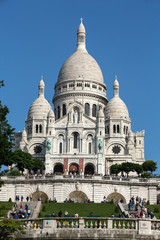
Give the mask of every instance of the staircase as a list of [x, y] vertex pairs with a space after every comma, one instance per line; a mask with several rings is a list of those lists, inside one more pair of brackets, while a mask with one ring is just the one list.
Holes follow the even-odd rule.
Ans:
[[34, 214], [35, 216], [34, 212], [36, 211], [37, 213], [37, 204], [38, 206], [42, 204], [41, 203], [39, 200], [39, 202], [35, 201], [37, 202], [33, 201], [35, 202], [31, 201], [33, 202], [16, 202], [17, 204], [16, 211], [19, 212], [20, 207], [22, 204], [24, 210], [25, 208], [26, 203], [28, 205], [28, 209], [32, 210], [31, 211], [30, 219], [31, 218], [35, 217]]
[[[133, 215], [134, 216], [137, 212], [139, 214], [141, 212], [141, 208], [142, 207], [138, 206], [138, 211], [135, 211], [135, 207], [133, 208], [134, 210], [132, 210], [132, 206], [130, 209], [130, 211], [128, 205], [129, 204], [123, 204], [124, 210], [128, 212], [131, 216]], [[148, 214], [146, 212], [145, 217], [146, 218], [148, 218]]]

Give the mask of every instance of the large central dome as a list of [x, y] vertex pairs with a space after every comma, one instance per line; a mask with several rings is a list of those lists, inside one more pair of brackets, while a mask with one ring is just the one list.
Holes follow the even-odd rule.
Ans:
[[83, 23], [81, 22], [77, 32], [77, 48], [75, 52], [69, 57], [63, 65], [59, 73], [58, 80], [58, 82], [69, 80], [77, 80], [80, 78], [87, 80], [93, 81], [97, 81], [103, 83], [104, 83], [102, 72], [98, 64], [93, 57], [89, 54], [88, 53], [85, 46], [85, 38], [86, 32]]
[[87, 52], [86, 47], [86, 33], [84, 25], [83, 26], [82, 20], [78, 28], [77, 35], [77, 48], [75, 52], [67, 59], [60, 70], [57, 83], [55, 85], [55, 93], [53, 99], [54, 109], [60, 105], [61, 100], [63, 105], [67, 100], [69, 104], [76, 95], [76, 100], [82, 103], [90, 101], [94, 99], [96, 104], [100, 104], [100, 102], [105, 105], [108, 101], [106, 95], [106, 90], [107, 92], [106, 86], [103, 79], [103, 75], [101, 70], [98, 64], [94, 58]]
[[98, 64], [92, 56], [88, 54], [87, 50], [85, 49], [77, 49], [66, 61], [63, 65], [59, 73], [58, 80], [58, 82], [62, 81], [71, 80], [75, 80], [81, 78], [86, 80], [97, 81], [104, 83], [102, 72]]

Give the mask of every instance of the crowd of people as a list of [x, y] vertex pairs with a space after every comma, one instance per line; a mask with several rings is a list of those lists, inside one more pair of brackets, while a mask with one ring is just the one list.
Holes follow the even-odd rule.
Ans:
[[137, 196], [138, 197], [134, 198], [134, 195], [130, 200], [128, 204], [128, 207], [129, 211], [133, 211], [132, 212], [130, 216], [130, 217], [141, 218], [146, 218], [146, 216], [147, 216], [152, 219], [154, 218], [154, 214], [150, 211], [152, 210], [146, 208], [146, 203], [147, 205], [146, 199], [141, 199], [141, 198]]
[[10, 218], [15, 219], [23, 219], [30, 218], [31, 214], [31, 210], [29, 208], [28, 204], [25, 204], [25, 205], [24, 209], [22, 204], [21, 203], [19, 210], [18, 207], [17, 203], [15, 203], [12, 211], [10, 214]]

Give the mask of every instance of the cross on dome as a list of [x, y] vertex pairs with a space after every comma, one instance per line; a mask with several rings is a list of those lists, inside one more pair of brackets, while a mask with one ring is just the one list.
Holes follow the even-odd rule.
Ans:
[[80, 20], [83, 25], [83, 18], [81, 16]]

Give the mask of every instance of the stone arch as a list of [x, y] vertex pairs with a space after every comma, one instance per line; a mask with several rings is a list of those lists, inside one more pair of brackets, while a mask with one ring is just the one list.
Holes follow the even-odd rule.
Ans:
[[126, 200], [122, 194], [115, 192], [113, 193], [112, 193], [107, 196], [107, 200], [110, 201], [113, 199], [113, 200], [116, 205], [119, 201], [120, 200], [124, 201], [122, 202], [126, 204]]
[[71, 112], [73, 110], [71, 109], [78, 108], [79, 108], [79, 111], [82, 112], [83, 110], [83, 105], [79, 104], [81, 103], [75, 102], [70, 104], [69, 104], [68, 108], [68, 112]]
[[88, 198], [86, 194], [84, 192], [76, 190], [77, 191], [74, 191], [70, 193], [68, 198], [75, 202], [79, 203], [83, 203], [85, 201], [83, 200], [88, 200]]
[[63, 173], [64, 171], [64, 167], [62, 163], [56, 163], [54, 166], [53, 173]]
[[76, 175], [79, 171], [79, 165], [76, 163], [71, 163], [69, 166], [69, 172], [76, 173]]
[[37, 190], [36, 192], [32, 193], [32, 197], [33, 201], [36, 201], [41, 200], [42, 204], [43, 203], [48, 199], [48, 195], [45, 193], [41, 191]]
[[95, 172], [95, 168], [94, 164], [90, 163], [87, 163], [85, 166], [84, 170], [84, 174], [87, 175], [93, 175]]

